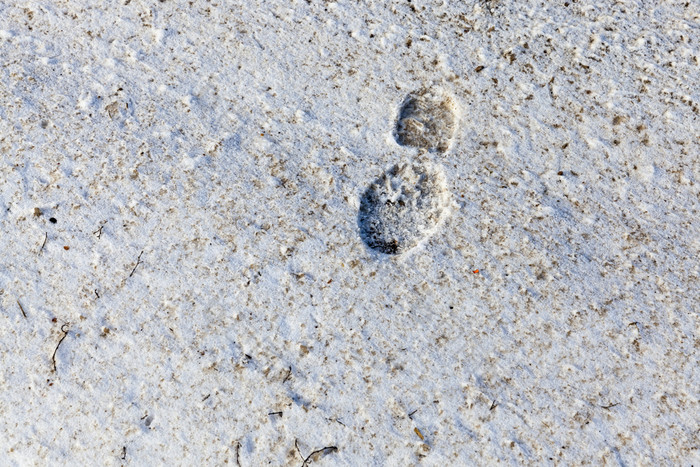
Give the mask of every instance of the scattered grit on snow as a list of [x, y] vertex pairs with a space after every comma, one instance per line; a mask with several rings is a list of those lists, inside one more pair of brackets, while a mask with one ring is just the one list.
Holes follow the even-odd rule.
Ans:
[[[3, 465], [61, 464], [154, 465], [415, 465], [524, 464], [699, 465], [699, 338], [700, 8], [697, 1], [440, 1], [180, 1], [0, 0], [0, 454]], [[362, 198], [386, 172], [400, 176], [395, 189], [415, 193], [420, 166], [440, 169], [451, 213], [412, 231], [406, 249], [387, 255], [364, 242]], [[422, 92], [437, 96], [452, 95], [454, 137], [448, 144], [416, 143], [405, 131], [428, 138], [439, 111], [413, 109]], [[410, 222], [420, 222], [420, 211], [410, 211]]]

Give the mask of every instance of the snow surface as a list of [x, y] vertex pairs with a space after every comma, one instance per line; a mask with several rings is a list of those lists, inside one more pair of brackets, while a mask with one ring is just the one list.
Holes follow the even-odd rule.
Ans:
[[[699, 179], [700, 175], [700, 3], [692, 1], [403, 0], [399, 1], [0, 0], [0, 464], [145, 465], [398, 465], [543, 464], [698, 465], [700, 461]], [[422, 160], [441, 167], [455, 206], [433, 234], [403, 254], [386, 255], [368, 248], [361, 237], [358, 212], [363, 194], [389, 168]], [[397, 143], [397, 118], [407, 96], [425, 89], [450, 92], [461, 115], [449, 150], [432, 152]]]

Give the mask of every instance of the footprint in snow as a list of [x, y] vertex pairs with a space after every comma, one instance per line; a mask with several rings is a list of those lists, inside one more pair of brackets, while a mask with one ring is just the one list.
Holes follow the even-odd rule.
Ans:
[[450, 205], [450, 197], [442, 170], [437, 166], [416, 163], [396, 165], [391, 168], [368, 187], [361, 199], [358, 217], [358, 223], [361, 237], [368, 247], [381, 253], [393, 255], [404, 253], [414, 247], [434, 233], [439, 225], [448, 216]]
[[448, 150], [452, 141], [457, 126], [458, 116], [458, 107], [454, 98], [447, 92], [439, 88], [426, 88], [408, 95], [400, 109], [395, 131], [396, 141], [401, 145], [421, 148], [431, 152], [437, 152], [442, 153]]

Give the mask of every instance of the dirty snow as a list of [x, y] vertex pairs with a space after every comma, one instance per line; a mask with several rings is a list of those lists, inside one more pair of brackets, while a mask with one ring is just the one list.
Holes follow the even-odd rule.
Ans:
[[[293, 1], [0, 0], [0, 451], [4, 465], [264, 465], [401, 465], [542, 464], [699, 465], [700, 426], [699, 289], [700, 63], [699, 2], [586, 1]], [[363, 193], [391, 167], [417, 163], [440, 167], [453, 206], [437, 227], [397, 254], [382, 254], [364, 243], [358, 218]], [[445, 151], [397, 143], [397, 127], [406, 98], [423, 90], [449, 92], [460, 115]]]

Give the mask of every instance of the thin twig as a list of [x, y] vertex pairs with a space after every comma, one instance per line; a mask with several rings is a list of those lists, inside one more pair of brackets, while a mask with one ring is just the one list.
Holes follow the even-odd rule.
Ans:
[[492, 404], [489, 410], [491, 411], [491, 410], [495, 409], [498, 405], [496, 400], [495, 399], [492, 403]]
[[283, 380], [283, 385], [291, 376], [292, 372], [292, 368], [291, 365], [288, 369], [288, 373], [287, 374]]
[[305, 460], [304, 457], [301, 452], [298, 445], [298, 441], [299, 440], [295, 439], [295, 446], [297, 450], [297, 451], [302, 459], [305, 464]]
[[239, 467], [241, 467], [240, 460], [240, 456], [239, 456], [241, 444], [239, 443], [241, 442], [237, 442], [236, 451], [236, 462], [238, 466]]
[[27, 315], [26, 315], [25, 311], [22, 306], [18, 299], [17, 298], [17, 303], [25, 319], [27, 319]]
[[97, 231], [93, 232], [93, 234], [96, 234], [98, 239], [101, 238], [102, 230], [104, 226], [104, 225], [105, 224], [101, 225]]
[[47, 241], [48, 236], [48, 232], [45, 232], [45, 237], [43, 242], [39, 251], [39, 253], [41, 253]]
[[315, 454], [320, 453], [327, 451], [330, 453], [335, 452], [339, 449], [335, 446], [329, 446], [313, 451], [305, 460], [303, 466], [308, 465], [308, 464], [310, 460]]
[[126, 459], [126, 446], [123, 446], [121, 459], [124, 460]]
[[63, 335], [59, 341], [52, 355], [53, 369], [55, 373], [57, 370], [55, 357], [59, 347], [67, 335], [68, 333], [68, 323], [61, 325], [61, 330], [64, 334]]
[[418, 410], [419, 409], [415, 409], [415, 410], [409, 413], [408, 415], [409, 419], [413, 420], [412, 417]]
[[600, 407], [605, 409], [608, 410], [611, 408], [616, 406], [620, 404], [618, 403], [614, 403], [606, 406], [602, 406], [602, 404]]
[[276, 412], [272, 412], [268, 413], [268, 417], [269, 416], [277, 415], [281, 417], [283, 416], [283, 412], [282, 411], [278, 411]]
[[137, 259], [137, 262], [130, 274], [129, 277], [132, 277], [135, 271], [139, 264], [141, 264], [141, 260], [140, 259], [143, 253], [143, 251], [142, 250]]
[[338, 451], [338, 448], [335, 446], [329, 446], [318, 449], [310, 453], [305, 459], [300, 450], [298, 446], [298, 440], [295, 439], [295, 446], [303, 460], [302, 467], [306, 467], [310, 462], [311, 458], [315, 455], [327, 451], [329, 453]]

